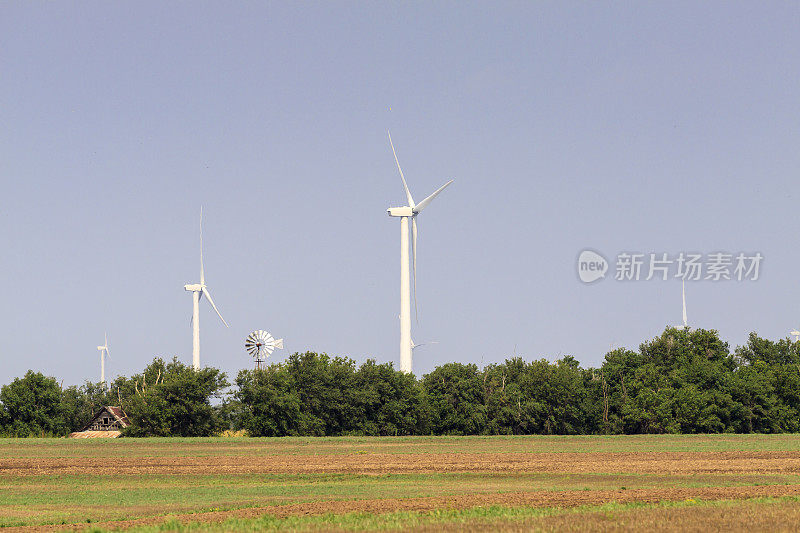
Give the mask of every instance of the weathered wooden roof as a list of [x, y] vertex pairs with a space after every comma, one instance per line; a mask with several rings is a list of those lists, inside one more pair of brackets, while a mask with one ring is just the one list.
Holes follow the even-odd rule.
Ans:
[[120, 423], [123, 428], [130, 426], [130, 422], [126, 414], [121, 407], [111, 406], [107, 406], [106, 409], [115, 416], [115, 417]]
[[131, 425], [127, 416], [121, 407], [113, 406], [104, 406], [92, 417], [91, 421], [82, 428], [81, 432], [85, 432], [88, 428], [92, 426], [103, 413], [107, 411], [113, 416], [123, 429]]

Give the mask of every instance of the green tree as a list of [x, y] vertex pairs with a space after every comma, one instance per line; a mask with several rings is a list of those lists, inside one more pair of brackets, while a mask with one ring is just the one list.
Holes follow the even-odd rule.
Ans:
[[606, 380], [609, 403], [609, 416], [605, 426], [613, 432], [640, 433], [682, 432], [687, 433], [735, 431], [743, 406], [731, 395], [735, 385], [736, 361], [729, 351], [727, 343], [721, 340], [716, 331], [667, 328], [662, 335], [640, 345], [639, 353], [628, 350], [614, 350], [607, 355], [601, 368], [602, 376]]
[[358, 370], [355, 377], [355, 399], [359, 416], [355, 421], [353, 429], [358, 433], [368, 435], [410, 435], [424, 433], [427, 429], [429, 413], [421, 388], [413, 374], [397, 371], [390, 363], [378, 364], [373, 360], [367, 360]]
[[220, 398], [223, 389], [229, 386], [225, 374], [218, 369], [207, 367], [196, 371], [180, 362], [175, 357], [170, 363], [166, 363], [157, 357], [143, 372], [127, 380], [119, 380], [115, 384], [119, 390], [125, 390], [127, 395], [123, 397], [122, 405], [132, 424], [123, 431], [126, 436], [212, 436], [225, 428], [225, 422], [211, 403], [212, 398]]
[[422, 383], [431, 409], [431, 428], [434, 434], [461, 435], [482, 434], [487, 431], [487, 412], [484, 400], [483, 378], [475, 364], [448, 363], [437, 368], [423, 377]]
[[283, 436], [300, 434], [301, 418], [301, 406], [300, 399], [293, 385], [292, 377], [284, 365], [271, 365], [263, 370], [241, 370], [236, 379], [237, 389], [234, 396], [241, 404], [237, 426], [247, 430], [250, 436]]
[[736, 373], [737, 385], [734, 390], [734, 396], [745, 406], [740, 431], [773, 432], [796, 432], [800, 429], [800, 343], [782, 339], [777, 342], [762, 338], [751, 332], [747, 344], [736, 349], [735, 356], [740, 366]]
[[554, 363], [543, 360], [526, 363], [520, 358], [507, 359], [504, 364], [487, 367], [483, 373], [484, 394], [489, 421], [488, 428], [489, 433], [515, 434], [573, 434], [583, 432], [586, 426], [587, 391], [585, 385], [586, 377], [577, 360], [569, 355]]
[[11, 383], [2, 387], [0, 391], [0, 425], [3, 433], [18, 437], [40, 436], [51, 435], [65, 435], [69, 429], [65, 421], [61, 398], [61, 388], [55, 378], [45, 376], [41, 373], [30, 370], [21, 378], [17, 378]]
[[103, 406], [119, 404], [117, 397], [112, 395], [107, 386], [101, 383], [92, 383], [87, 381], [81, 387], [71, 386], [62, 391], [61, 400], [65, 423], [70, 431], [78, 431], [87, 425]]
[[339, 357], [332, 358], [325, 354], [307, 352], [302, 354], [296, 353], [291, 355], [284, 364], [290, 377], [290, 385], [299, 402], [301, 408], [297, 432], [301, 435], [334, 436], [356, 432], [358, 427], [362, 425], [364, 413], [356, 400], [356, 381], [355, 362], [351, 359]]

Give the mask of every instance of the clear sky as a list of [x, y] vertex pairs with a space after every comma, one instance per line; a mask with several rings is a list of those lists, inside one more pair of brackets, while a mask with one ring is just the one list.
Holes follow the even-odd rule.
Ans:
[[203, 304], [201, 311], [201, 361], [234, 374], [253, 365], [242, 346], [249, 331], [263, 328], [286, 341], [270, 362], [306, 350], [399, 364], [399, 221], [386, 215], [386, 207], [404, 205], [404, 195], [385, 131], [390, 128], [405, 175], [417, 201], [451, 178], [456, 180], [419, 218], [419, 325], [414, 324], [414, 341], [439, 341], [414, 351], [417, 375], [449, 361], [491, 364], [515, 353], [531, 360], [573, 354], [584, 366], [597, 366], [612, 345], [634, 347], [681, 320], [680, 280], [615, 282], [612, 274], [588, 286], [578, 279], [575, 260], [583, 248], [598, 250], [612, 262], [618, 252], [760, 252], [764, 258], [758, 281], [687, 282], [689, 324], [717, 330], [735, 347], [752, 331], [775, 339], [800, 326], [800, 245], [800, 4], [793, 2], [499, 2], [319, 2], [130, 3], [20, 2], [0, 3], [0, 384], [35, 368], [72, 384], [99, 379], [98, 346], [107, 330], [112, 356], [107, 375], [136, 373], [156, 355], [191, 362], [191, 296], [182, 285], [199, 281], [198, 213], [203, 205], [206, 280], [230, 330]]

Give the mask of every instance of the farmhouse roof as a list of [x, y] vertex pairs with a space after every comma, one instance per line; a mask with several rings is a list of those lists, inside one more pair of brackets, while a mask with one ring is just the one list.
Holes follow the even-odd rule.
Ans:
[[117, 420], [118, 420], [123, 428], [130, 426], [130, 422], [126, 414], [121, 407], [111, 406], [106, 406], [105, 409], [112, 413]]
[[92, 418], [90, 422], [81, 430], [81, 432], [86, 431], [103, 413], [107, 411], [115, 418], [122, 428], [130, 427], [130, 421], [121, 407], [115, 406], [103, 406]]

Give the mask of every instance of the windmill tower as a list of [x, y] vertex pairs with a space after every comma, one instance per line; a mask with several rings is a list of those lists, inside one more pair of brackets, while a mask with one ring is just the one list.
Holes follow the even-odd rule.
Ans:
[[400, 242], [400, 316], [400, 370], [411, 374], [413, 367], [412, 357], [414, 345], [411, 338], [410, 289], [409, 242], [409, 219], [411, 219], [412, 231], [412, 247], [414, 278], [414, 293], [415, 311], [417, 307], [416, 289], [417, 235], [417, 215], [423, 211], [432, 201], [439, 194], [454, 181], [449, 181], [419, 203], [415, 203], [408, 187], [398, 160], [391, 138], [389, 133], [390, 144], [401, 178], [408, 204], [407, 206], [390, 208], [387, 211], [389, 216], [400, 218], [401, 235]]

